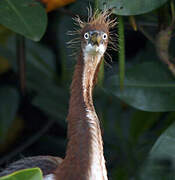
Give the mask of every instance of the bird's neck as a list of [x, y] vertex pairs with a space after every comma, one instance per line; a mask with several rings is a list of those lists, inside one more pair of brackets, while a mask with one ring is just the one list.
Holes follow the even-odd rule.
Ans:
[[71, 87], [71, 95], [69, 105], [69, 111], [67, 119], [68, 121], [68, 136], [69, 140], [65, 159], [61, 165], [59, 173], [63, 174], [62, 172], [66, 171], [64, 178], [66, 180], [70, 179], [74, 180], [76, 179], [83, 180], [87, 180], [91, 179], [96, 180], [107, 180], [106, 168], [103, 153], [103, 145], [99, 121], [94, 108], [92, 96], [92, 91], [96, 80], [99, 67], [100, 66], [101, 56], [85, 56], [81, 52], [75, 69]]

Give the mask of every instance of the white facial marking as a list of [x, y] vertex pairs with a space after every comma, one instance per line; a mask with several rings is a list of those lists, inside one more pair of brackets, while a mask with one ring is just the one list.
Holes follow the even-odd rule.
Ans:
[[98, 54], [102, 56], [104, 53], [106, 49], [104, 44], [100, 44], [99, 46], [94, 45], [96, 46], [92, 46], [92, 44], [89, 44], [85, 46], [84, 52], [85, 58], [87, 54], [88, 55], [98, 55]]
[[43, 177], [45, 178], [42, 180], [56, 180], [56, 178], [54, 174], [49, 174]]
[[105, 46], [102, 44], [100, 44], [99, 49], [99, 50], [103, 55], [106, 50]]

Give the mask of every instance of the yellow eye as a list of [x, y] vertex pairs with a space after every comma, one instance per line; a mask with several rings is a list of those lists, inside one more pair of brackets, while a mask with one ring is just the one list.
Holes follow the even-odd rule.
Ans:
[[105, 32], [103, 35], [103, 39], [106, 40], [108, 36], [107, 35]]
[[85, 39], [89, 39], [89, 33], [85, 33], [84, 36]]

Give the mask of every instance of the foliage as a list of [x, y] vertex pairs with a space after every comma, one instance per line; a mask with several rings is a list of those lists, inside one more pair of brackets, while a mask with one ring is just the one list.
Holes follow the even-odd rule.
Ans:
[[1, 178], [0, 179], [3, 180], [16, 180], [23, 179], [38, 180], [42, 180], [42, 174], [40, 169], [38, 168], [31, 168], [33, 169], [29, 169], [17, 171], [16, 172], [11, 174], [12, 175], [5, 176]]
[[167, 2], [169, 0], [146, 0], [139, 0], [141, 1], [135, 0], [131, 0], [133, 1], [127, 0], [122, 0], [118, 1], [112, 0], [109, 2], [105, 0], [101, 0], [103, 1], [98, 1], [100, 2], [100, 6], [103, 7], [104, 5], [104, 3], [107, 7], [111, 8], [115, 7], [114, 12], [115, 13], [118, 15], [127, 15], [125, 16], [132, 15], [138, 15], [146, 13], [154, 10], [158, 8]]
[[[144, 111], [159, 112], [173, 111], [175, 107], [175, 95], [174, 90], [175, 92], [175, 86], [174, 79], [167, 69], [161, 64], [156, 62], [145, 62], [135, 66], [127, 70], [125, 78], [124, 83], [125, 88], [121, 91], [119, 88], [119, 82], [117, 82], [119, 78], [115, 76], [110, 77], [106, 86], [106, 90], [111, 92], [113, 93], [122, 100], [126, 102], [128, 104], [136, 108]], [[147, 74], [148, 70], [149, 68], [149, 74], [148, 72]]]
[[[96, 109], [104, 130], [104, 148], [108, 171], [109, 179], [149, 179], [153, 180], [160, 179], [175, 179], [174, 169], [175, 133], [174, 119], [175, 115], [175, 77], [174, 52], [175, 41], [173, 35], [175, 19], [174, 0], [101, 0], [92, 0], [91, 5], [101, 9], [105, 7], [113, 9], [112, 19], [119, 15], [119, 26], [114, 28], [114, 32], [119, 32], [118, 52], [112, 50], [108, 51], [113, 60], [112, 64], [105, 56], [106, 62], [113, 67], [105, 66], [105, 71], [100, 74], [100, 86], [95, 87], [94, 98]], [[73, 3], [54, 12], [46, 13], [43, 4], [35, 0], [0, 0], [0, 51], [0, 151], [1, 155], [0, 162], [2, 166], [9, 160], [20, 158], [21, 154], [26, 156], [39, 154], [64, 156], [66, 140], [66, 116], [68, 107], [69, 91], [75, 56], [68, 56], [73, 52], [67, 46], [66, 42], [72, 38], [66, 35], [67, 31], [76, 28], [72, 20], [72, 16], [78, 15], [86, 20], [89, 0], [78, 0]], [[41, 172], [37, 169], [21, 171], [0, 179], [26, 179], [30, 180], [41, 178]], [[18, 41], [20, 37], [23, 41]], [[21, 69], [18, 64], [22, 64]], [[39, 43], [32, 41], [40, 41]]]
[[9, 0], [2, 0], [4, 1], [0, 1], [0, 23], [12, 30], [25, 36], [35, 41], [39, 41], [43, 35], [45, 31], [47, 23], [47, 18], [46, 14], [44, 10], [40, 4], [32, 0], [28, 1], [24, 0], [17, 0], [13, 1]]

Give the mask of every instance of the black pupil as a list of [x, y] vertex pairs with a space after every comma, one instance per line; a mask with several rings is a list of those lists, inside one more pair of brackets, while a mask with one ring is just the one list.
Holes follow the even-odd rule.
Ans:
[[85, 38], [88, 38], [88, 34], [85, 34]]
[[106, 39], [106, 34], [103, 35], [104, 39]]

